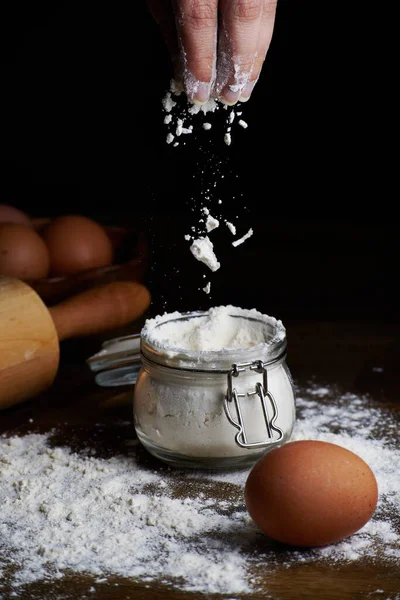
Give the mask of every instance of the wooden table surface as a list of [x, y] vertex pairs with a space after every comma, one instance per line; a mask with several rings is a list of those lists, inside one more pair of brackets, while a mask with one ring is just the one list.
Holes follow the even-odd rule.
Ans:
[[[288, 361], [296, 384], [302, 385], [317, 375], [318, 381], [339, 386], [343, 390], [360, 394], [368, 394], [383, 407], [390, 408], [396, 418], [400, 418], [400, 377], [398, 367], [400, 325], [382, 322], [352, 321], [335, 322], [296, 320], [286, 322], [289, 346]], [[60, 368], [53, 386], [38, 397], [2, 412], [0, 423], [0, 431], [9, 434], [23, 433], [29, 431], [46, 432], [53, 428], [59, 429], [62, 443], [73, 445], [79, 439], [110, 454], [119, 453], [122, 441], [115, 433], [115, 423], [118, 418], [131, 420], [130, 388], [99, 388], [85, 362], [86, 358], [99, 350], [100, 335], [85, 339], [62, 342]], [[358, 561], [354, 563], [316, 564], [293, 563], [289, 568], [277, 568], [265, 575], [264, 591], [246, 596], [249, 600], [260, 600], [266, 598], [273, 600], [345, 600], [366, 599], [393, 600], [400, 597], [400, 572], [377, 557], [372, 561]], [[161, 598], [168, 600], [199, 600], [203, 598], [218, 600], [228, 596], [187, 593], [158, 584], [146, 584], [110, 576], [105, 583], [96, 583], [95, 592], [89, 596], [101, 600], [124, 598], [151, 600]], [[11, 596], [12, 590], [6, 582], [0, 583], [2, 598], [61, 600], [75, 600], [88, 597], [87, 591], [92, 580], [90, 576], [70, 575], [61, 580], [30, 585], [23, 594]], [[93, 424], [100, 420], [105, 426], [100, 437], [94, 433]], [[153, 469], [162, 469], [163, 465], [148, 457]], [[138, 320], [129, 331], [140, 329], [142, 320]], [[126, 332], [120, 330], [104, 337], [108, 337]]]

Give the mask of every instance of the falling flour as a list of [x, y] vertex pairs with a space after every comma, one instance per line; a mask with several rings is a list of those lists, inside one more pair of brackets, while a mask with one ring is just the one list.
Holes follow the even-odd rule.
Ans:
[[[211, 215], [208, 207], [203, 207], [202, 210], [203, 215], [200, 216], [198, 227], [193, 229], [197, 236], [188, 234], [184, 236], [186, 241], [191, 241], [190, 250], [195, 258], [206, 265], [213, 272], [219, 269], [221, 265], [217, 258], [214, 250], [214, 246], [208, 234], [220, 226], [220, 221], [224, 221], [232, 235], [236, 235], [236, 226], [222, 217], [218, 219]], [[232, 246], [236, 247], [240, 245], [253, 235], [253, 230], [251, 227], [242, 237], [232, 241]], [[202, 236], [202, 226], [206, 230]], [[203, 290], [209, 293], [209, 287]]]
[[[378, 560], [397, 568], [400, 558], [400, 534], [398, 518], [400, 507], [400, 449], [398, 441], [398, 418], [366, 396], [357, 396], [314, 381], [297, 390], [298, 419], [291, 439], [317, 439], [339, 444], [356, 453], [368, 463], [376, 476], [379, 488], [378, 506], [371, 520], [358, 532], [345, 540], [322, 548], [284, 552], [261, 534], [252, 522], [245, 508], [243, 492], [248, 470], [215, 473], [151, 468], [141, 463], [135, 440], [126, 435], [132, 423], [120, 422], [121, 438], [129, 439], [119, 454], [104, 458], [96, 456], [92, 449], [77, 451], [57, 443], [57, 432], [1, 435], [0, 440], [0, 599], [28, 597], [30, 585], [42, 581], [56, 581], [71, 573], [91, 575], [87, 598], [100, 583], [117, 576], [126, 579], [124, 598], [129, 599], [129, 580], [148, 587], [152, 582], [186, 592], [192, 591], [207, 594], [224, 594], [236, 599], [246, 593], [267, 592], [268, 574], [278, 569], [315, 562], [329, 566]], [[263, 573], [264, 589], [257, 573]], [[225, 489], [223, 500], [219, 494]]]
[[195, 258], [209, 267], [211, 271], [215, 271], [220, 268], [220, 264], [218, 261], [214, 252], [213, 245], [211, 241], [208, 236], [204, 236], [196, 239], [191, 243], [190, 249]]
[[253, 230], [251, 227], [246, 234], [239, 239], [236, 240], [232, 242], [232, 245], [236, 247], [237, 246], [241, 244], [253, 235]]
[[[203, 104], [198, 104], [190, 102], [187, 97], [182, 88], [173, 78], [170, 82], [170, 87], [162, 99], [162, 106], [165, 114], [164, 119], [164, 124], [168, 127], [168, 132], [166, 138], [166, 142], [170, 144], [175, 141], [174, 146], [179, 145], [182, 134], [190, 134], [194, 132], [195, 128], [193, 122], [199, 120], [206, 115], [210, 116], [211, 114], [224, 110], [228, 113], [224, 121], [224, 130], [223, 139], [228, 146], [232, 143], [232, 125], [236, 118], [236, 114], [241, 115], [243, 111], [238, 111], [240, 103], [230, 106], [216, 99], [211, 99]], [[201, 125], [202, 130], [209, 131], [212, 127], [212, 123], [208, 121], [203, 121]], [[247, 128], [248, 124], [242, 119], [237, 119], [238, 125], [243, 128]]]
[[[166, 142], [174, 147], [185, 144], [185, 135], [190, 134], [196, 135], [200, 130], [208, 132], [212, 130], [213, 136], [218, 134], [219, 119], [215, 124], [211, 122], [213, 113], [221, 113], [221, 109], [227, 112], [223, 120], [223, 138], [226, 145], [231, 146], [233, 139], [233, 127], [246, 129], [249, 125], [243, 120], [239, 102], [233, 106], [229, 106], [215, 99], [211, 99], [203, 104], [196, 104], [190, 101], [181, 87], [175, 80], [171, 80], [169, 89], [161, 101], [164, 113], [164, 123], [167, 128]], [[185, 240], [190, 241], [190, 251], [197, 260], [205, 265], [213, 272], [217, 271], [221, 265], [214, 251], [214, 245], [208, 234], [218, 228], [221, 222], [225, 222], [234, 237], [237, 229], [220, 211], [217, 216], [209, 214], [209, 208], [203, 205], [217, 199], [218, 205], [223, 202], [215, 197], [215, 190], [205, 193], [196, 226], [192, 227], [192, 233], [184, 235]], [[253, 232], [251, 228], [247, 233], [232, 242], [232, 247], [237, 247], [249, 238]], [[205, 293], [210, 294], [211, 284], [201, 287]], [[219, 172], [218, 177], [224, 178]], [[204, 214], [208, 215], [204, 219]]]

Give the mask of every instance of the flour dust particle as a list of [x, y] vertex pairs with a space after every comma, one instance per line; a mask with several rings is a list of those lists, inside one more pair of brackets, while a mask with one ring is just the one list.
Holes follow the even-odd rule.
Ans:
[[[130, 422], [120, 422], [120, 439], [127, 440], [121, 451], [105, 458], [93, 448], [77, 451], [57, 442], [58, 432], [54, 430], [47, 433], [3, 434], [0, 438], [0, 600], [30, 597], [31, 586], [41, 582], [56, 582], [74, 574], [89, 576], [88, 591], [96, 588], [96, 582], [106, 582], [115, 576], [124, 579], [124, 592], [129, 589], [129, 581], [150, 588], [153, 583], [185, 592], [222, 594], [238, 599], [251, 592], [267, 594], [268, 577], [274, 570], [313, 563], [325, 565], [331, 569], [338, 565], [380, 561], [397, 570], [400, 558], [400, 531], [398, 517], [400, 510], [400, 445], [398, 440], [399, 416], [382, 408], [367, 396], [358, 396], [314, 380], [296, 391], [298, 416], [292, 439], [316, 439], [338, 444], [356, 453], [369, 464], [377, 479], [379, 490], [378, 505], [373, 517], [361, 530], [349, 538], [323, 548], [283, 551], [263, 536], [251, 521], [244, 504], [244, 486], [249, 470], [222, 472], [185, 471], [141, 466], [139, 447]], [[64, 600], [72, 600], [66, 586]], [[108, 426], [98, 423], [99, 432]]]

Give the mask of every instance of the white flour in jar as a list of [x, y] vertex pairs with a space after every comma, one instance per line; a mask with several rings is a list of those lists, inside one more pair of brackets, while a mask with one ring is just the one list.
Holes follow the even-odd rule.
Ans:
[[[184, 369], [186, 374], [183, 378], [178, 371], [169, 373], [171, 380], [156, 373], [151, 365], [145, 366], [136, 383], [134, 397], [134, 412], [138, 435], [143, 443], [157, 447], [158, 451], [171, 453], [184, 457], [214, 460], [256, 456], [264, 450], [259, 448], [244, 449], [235, 442], [236, 429], [229, 420], [225, 412], [224, 403], [228, 385], [227, 374], [234, 362], [241, 363], [258, 360], [265, 362], [273, 357], [269, 351], [285, 340], [286, 333], [282, 322], [255, 309], [245, 309], [228, 305], [211, 308], [203, 315], [186, 318], [184, 314], [177, 312], [161, 315], [146, 321], [141, 333], [142, 341], [156, 350], [156, 361], [168, 356], [168, 363], [176, 369]], [[281, 360], [268, 366], [268, 389], [279, 407], [275, 425], [282, 431], [272, 429], [271, 442], [290, 437], [295, 417], [294, 392], [285, 366]], [[257, 383], [263, 383], [262, 375], [251, 369], [244, 369], [233, 385], [239, 394], [246, 393], [240, 404], [248, 442], [252, 443], [263, 442], [269, 438], [261, 401], [257, 395], [246, 396], [247, 392], [256, 390]], [[207, 377], [196, 374], [196, 370], [207, 370]], [[236, 410], [232, 401], [231, 414], [237, 421]], [[274, 409], [271, 405], [269, 409], [272, 418]], [[229, 359], [223, 358], [229, 352]]]
[[177, 310], [173, 313], [166, 313], [146, 320], [142, 333], [156, 346], [163, 349], [166, 353], [174, 352], [179, 349], [203, 352], [216, 351], [222, 351], [226, 349], [243, 349], [260, 344], [272, 343], [271, 337], [267, 330], [267, 324], [272, 323], [276, 330], [274, 341], [281, 339], [285, 336], [285, 330], [281, 321], [262, 313], [255, 309], [246, 309], [229, 305], [210, 308], [204, 316], [194, 317], [187, 320], [181, 318], [185, 315]]
[[[343, 566], [380, 562], [392, 567], [395, 574], [400, 558], [400, 533], [398, 519], [400, 512], [400, 449], [398, 439], [398, 417], [367, 395], [359, 396], [316, 379], [297, 390], [298, 416], [292, 438], [324, 440], [341, 445], [356, 453], [368, 463], [377, 478], [379, 493], [378, 506], [371, 520], [358, 532], [345, 540], [322, 548], [286, 551], [265, 538], [252, 522], [245, 508], [243, 490], [249, 469], [224, 473], [191, 472], [158, 468], [141, 463], [129, 421], [100, 422], [89, 432], [81, 431], [80, 436], [87, 444], [75, 450], [73, 437], [60, 446], [58, 432], [34, 433], [34, 422], [29, 425], [33, 432], [20, 436], [13, 432], [0, 436], [0, 600], [20, 600], [37, 597], [37, 582], [44, 582], [49, 596], [75, 600], [73, 587], [63, 583], [64, 577], [88, 575], [87, 587], [81, 582], [81, 598], [93, 598], [96, 594], [117, 595], [127, 600], [134, 600], [139, 592], [129, 588], [132, 582], [144, 590], [155, 584], [167, 590], [171, 587], [183, 593], [216, 594], [238, 600], [248, 593], [269, 598], [268, 581], [277, 569], [299, 569], [315, 562], [330, 570]], [[111, 429], [121, 440], [121, 450], [103, 458], [103, 436]], [[369, 597], [399, 600], [400, 594], [383, 594], [372, 581], [366, 593]], [[220, 498], [226, 488], [226, 498]]]

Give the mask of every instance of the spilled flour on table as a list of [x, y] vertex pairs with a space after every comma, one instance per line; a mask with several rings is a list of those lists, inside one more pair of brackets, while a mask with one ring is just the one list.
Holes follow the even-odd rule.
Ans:
[[[2, 600], [21, 597], [34, 582], [62, 580], [65, 573], [89, 574], [94, 578], [89, 593], [110, 576], [118, 576], [146, 585], [154, 582], [186, 592], [217, 593], [236, 598], [258, 590], [260, 581], [284, 562], [286, 567], [318, 561], [329, 564], [379, 559], [398, 567], [400, 556], [400, 448], [398, 442], [398, 419], [369, 399], [311, 383], [306, 388], [297, 390], [298, 417], [292, 439], [317, 439], [339, 444], [356, 453], [368, 463], [377, 478], [379, 489], [378, 505], [374, 516], [360, 531], [349, 538], [324, 548], [288, 552], [286, 556], [254, 526], [245, 508], [243, 490], [249, 470], [222, 472], [183, 471], [140, 464], [137, 442], [132, 439], [123, 453], [106, 458], [95, 456], [93, 450], [75, 452], [69, 447], [57, 445], [55, 430], [46, 434], [4, 435], [0, 437], [0, 596]], [[131, 423], [121, 423], [121, 429], [131, 427]]]

